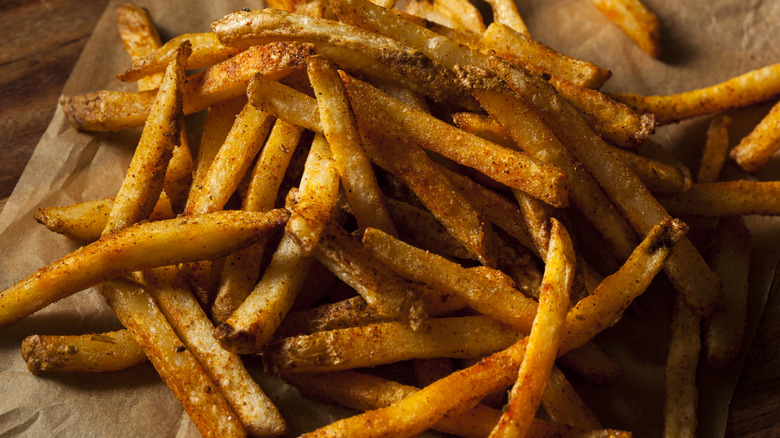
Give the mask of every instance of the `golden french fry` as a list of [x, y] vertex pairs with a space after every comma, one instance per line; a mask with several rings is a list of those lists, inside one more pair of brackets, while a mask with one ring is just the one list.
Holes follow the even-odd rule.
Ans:
[[780, 135], [777, 134], [780, 130], [780, 103], [774, 105], [770, 111], [753, 130], [748, 136], [744, 137], [736, 147], [730, 151], [730, 155], [740, 166], [744, 170], [750, 172], [756, 172], [763, 166], [780, 147]]
[[239, 356], [222, 348], [213, 336], [214, 327], [190, 290], [184, 278], [175, 266], [168, 266], [145, 271], [140, 276], [147, 290], [157, 303], [163, 313], [210, 378], [220, 390], [249, 433], [256, 436], [278, 436], [287, 432], [287, 427], [278, 410], [246, 370]]
[[[105, 227], [114, 203], [113, 197], [95, 201], [88, 201], [67, 206], [39, 209], [35, 214], [35, 219], [50, 230], [66, 236], [81, 243], [89, 243], [99, 239]], [[163, 192], [149, 217], [150, 221], [169, 219], [174, 217], [168, 198]]]
[[[157, 29], [147, 9], [128, 3], [124, 3], [116, 7], [117, 27], [124, 46], [133, 61], [147, 56], [162, 45]], [[175, 53], [182, 41], [180, 41], [171, 46], [171, 55], [166, 62], [161, 64], [156, 74], [140, 79], [138, 85], [139, 91], [153, 90], [160, 86], [166, 67], [174, 57]]]
[[[259, 158], [251, 173], [251, 179], [241, 207], [245, 211], [266, 211], [272, 209], [276, 200], [279, 188], [291, 158], [299, 142], [303, 129], [288, 123], [281, 119], [277, 119], [260, 154]], [[212, 305], [212, 315], [217, 323], [223, 322], [235, 311], [256, 285], [260, 274], [260, 266], [265, 244], [259, 243], [228, 256], [223, 267], [217, 294]]]
[[364, 248], [377, 259], [404, 277], [425, 283], [435, 289], [459, 296], [470, 306], [482, 313], [505, 323], [524, 333], [529, 333], [537, 305], [536, 301], [525, 297], [522, 293], [502, 282], [498, 282], [479, 273], [460, 266], [441, 257], [408, 245], [378, 230], [368, 229], [363, 238]]
[[701, 162], [698, 170], [696, 182], [703, 183], [714, 182], [718, 180], [718, 176], [725, 162], [725, 159], [728, 154], [729, 142], [728, 128], [731, 124], [732, 120], [730, 116], [721, 116], [712, 120], [707, 131], [706, 142], [702, 154]]
[[749, 231], [742, 220], [737, 217], [726, 217], [721, 220], [716, 231], [715, 242], [708, 255], [708, 261], [720, 278], [724, 286], [724, 300], [722, 308], [718, 309], [712, 316], [704, 321], [704, 329], [703, 340], [706, 351], [707, 361], [712, 367], [720, 368], [732, 362], [740, 350], [745, 329], [751, 237]]
[[775, 215], [780, 214], [780, 181], [758, 181], [738, 180], [731, 181], [695, 184], [688, 190], [675, 196], [665, 197], [659, 197], [659, 201], [672, 215], [728, 216], [743, 215]]
[[346, 198], [361, 231], [368, 227], [376, 228], [392, 234], [398, 234], [384, 204], [382, 194], [368, 158], [361, 144], [361, 138], [341, 79], [334, 65], [321, 57], [314, 56], [308, 59], [308, 75], [317, 98], [320, 120], [342, 182]]
[[201, 434], [210, 437], [245, 436], [245, 430], [219, 390], [215, 387], [191, 353], [181, 342], [151, 297], [140, 286], [123, 279], [116, 279], [100, 285], [99, 289], [123, 325], [130, 331], [166, 384], [174, 394], [195, 424]]
[[539, 306], [531, 331], [518, 377], [511, 391], [507, 409], [492, 432], [490, 437], [523, 437], [530, 429], [552, 369], [562, 335], [562, 331], [569, 308], [576, 261], [573, 244], [565, 228], [556, 219], [551, 219], [551, 228], [544, 275], [540, 291]]
[[696, 371], [701, 344], [700, 328], [701, 316], [691, 309], [683, 297], [676, 295], [672, 323], [672, 336], [666, 365], [665, 384], [664, 429], [664, 438], [676, 437], [691, 438], [696, 436], [698, 392], [696, 386]]
[[335, 205], [338, 193], [340, 180], [326, 138], [321, 135], [315, 135], [306, 163], [300, 186], [300, 196], [293, 210], [285, 230], [287, 235], [293, 238], [307, 256], [313, 254], [327, 223], [330, 219]]
[[427, 321], [425, 330], [415, 331], [406, 322], [389, 322], [332, 330], [288, 338], [269, 347], [269, 364], [281, 372], [324, 372], [375, 366], [412, 359], [444, 357], [463, 358], [482, 357], [506, 348], [516, 341], [520, 335], [509, 327], [485, 316], [468, 316], [468, 317], [434, 318]]
[[242, 178], [251, 165], [254, 158], [262, 147], [266, 136], [271, 129], [273, 118], [271, 114], [257, 109], [248, 102], [236, 118], [224, 143], [212, 160], [211, 164], [199, 184], [195, 194], [190, 196], [183, 214], [187, 215], [208, 213], [222, 209], [238, 186]]
[[660, 26], [657, 17], [651, 12], [646, 7], [640, 0], [593, 0], [594, 5], [611, 21], [615, 24], [639, 46], [644, 51], [651, 56], [657, 58], [661, 57], [660, 32]]
[[111, 233], [147, 218], [152, 211], [163, 189], [166, 170], [181, 132], [182, 104], [182, 88], [185, 80], [183, 63], [191, 48], [186, 42], [179, 47], [173, 60], [169, 65], [157, 96], [149, 114], [148, 122], [145, 126], [132, 160], [108, 219], [103, 234]]
[[[187, 83], [183, 90], [183, 110], [185, 115], [197, 112], [244, 93], [251, 77], [258, 72], [277, 79], [281, 78], [305, 67], [305, 57], [313, 52], [310, 45], [295, 43], [274, 43], [251, 48], [198, 74], [188, 77]], [[114, 131], [141, 126], [146, 120], [155, 95], [153, 91], [134, 93], [111, 91], [100, 91], [79, 96], [63, 96], [60, 100], [60, 104], [72, 124], [78, 129], [93, 131]]]
[[118, 79], [126, 82], [141, 81], [156, 73], [164, 71], [166, 66], [173, 57], [175, 48], [184, 41], [189, 41], [193, 48], [193, 52], [187, 57], [186, 66], [188, 70], [193, 70], [208, 67], [221, 62], [240, 52], [240, 49], [222, 45], [214, 33], [191, 33], [177, 36], [161, 46], [155, 47], [155, 50], [140, 56], [133, 56], [133, 65], [126, 72], [117, 75]]
[[666, 124], [698, 116], [726, 110], [744, 107], [773, 99], [780, 94], [780, 64], [775, 64], [751, 71], [718, 84], [703, 88], [666, 96], [643, 96], [627, 93], [611, 94], [613, 98], [630, 106], [641, 112], [654, 113], [657, 124]]
[[78, 249], [0, 293], [0, 326], [7, 326], [53, 302], [93, 285], [135, 271], [184, 262], [215, 258], [253, 243], [285, 223], [288, 215], [282, 209], [266, 213], [220, 212], [196, 217], [173, 219], [136, 225], [104, 237], [93, 243]]
[[103, 372], [124, 369], [143, 362], [147, 360], [146, 356], [132, 336], [126, 329], [116, 331], [96, 334], [65, 336], [32, 335], [22, 341], [21, 353], [29, 371], [34, 374], [56, 371], [61, 372]]
[[480, 42], [482, 46], [489, 50], [495, 51], [496, 55], [527, 68], [532, 72], [539, 75], [546, 74], [559, 77], [579, 86], [596, 89], [600, 88], [611, 75], [610, 71], [591, 63], [562, 54], [512, 29], [508, 26], [495, 21], [490, 25], [482, 36]]
[[560, 352], [564, 352], [583, 345], [598, 333], [616, 323], [631, 302], [645, 291], [650, 282], [661, 269], [675, 246], [679, 244], [687, 230], [687, 226], [677, 219], [667, 219], [658, 224], [637, 247], [627, 261], [616, 273], [606, 277], [592, 294], [579, 301], [568, 313], [565, 329], [566, 335], [561, 343]]

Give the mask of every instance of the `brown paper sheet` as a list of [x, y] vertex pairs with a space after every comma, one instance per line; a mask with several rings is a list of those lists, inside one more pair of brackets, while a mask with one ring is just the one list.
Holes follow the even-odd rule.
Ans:
[[[774, 39], [780, 32], [780, 3], [727, 0], [697, 1], [648, 0], [644, 2], [661, 18], [665, 56], [659, 61], [648, 58], [586, 0], [536, 0], [517, 3], [534, 37], [559, 50], [612, 69], [614, 76], [605, 86], [605, 90], [658, 94], [670, 93], [720, 82], [730, 77], [780, 60], [780, 47]], [[21, 339], [32, 334], [79, 334], [118, 328], [118, 324], [95, 291], [85, 291], [53, 305], [12, 327], [0, 331], [0, 435], [52, 436], [57, 435], [102, 436], [197, 436], [197, 431], [148, 363], [124, 371], [101, 374], [52, 375], [37, 377], [28, 373], [18, 352]], [[76, 247], [72, 243], [36, 224], [32, 217], [37, 208], [114, 196], [124, 175], [139, 131], [98, 135], [75, 132], [58, 109], [11, 197], [0, 214], [0, 287], [5, 288]], [[618, 330], [607, 331], [601, 338], [602, 346], [623, 363], [628, 374], [616, 384], [598, 387], [575, 381], [605, 426], [635, 430], [637, 436], [658, 436], [662, 426], [663, 370], [669, 329], [666, 315], [670, 293], [658, 292], [642, 298], [642, 307], [661, 318], [649, 326], [629, 315]], [[77, 94], [102, 89], [132, 89], [132, 84], [120, 84], [113, 76], [130, 64], [114, 28], [113, 2], [101, 19], [62, 93]], [[206, 31], [211, 21], [241, 7], [261, 7], [260, 0], [214, 2], [199, 0], [165, 2], [138, 1], [151, 10], [164, 38], [187, 32]], [[751, 276], [749, 334], [755, 331], [778, 258], [779, 227], [773, 218], [749, 218], [755, 246]], [[312, 401], [278, 381], [257, 371], [257, 379], [290, 422], [292, 436], [345, 415], [350, 411]], [[719, 373], [701, 372], [701, 436], [716, 437], [724, 434], [728, 406], [742, 361]], [[660, 129], [654, 138], [678, 151], [694, 170], [709, 118], [703, 118]], [[738, 112], [731, 135], [738, 139], [769, 110], [767, 104]], [[762, 179], [778, 179], [780, 160], [774, 160], [757, 176]], [[726, 175], [739, 175], [734, 165], [730, 162]], [[634, 343], [619, 343], [625, 335], [633, 335]]]

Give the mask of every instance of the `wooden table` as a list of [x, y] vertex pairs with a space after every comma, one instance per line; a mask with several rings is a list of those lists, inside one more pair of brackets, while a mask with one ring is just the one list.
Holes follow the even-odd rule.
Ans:
[[[42, 134], [50, 121], [62, 88], [103, 10], [108, 0], [48, 0], [44, 1], [4, 0], [0, 5], [0, 26], [5, 36], [0, 42], [0, 150], [0, 207], [7, 200]], [[780, 335], [780, 297], [770, 297], [733, 400], [729, 418], [729, 436], [739, 437], [780, 435]]]

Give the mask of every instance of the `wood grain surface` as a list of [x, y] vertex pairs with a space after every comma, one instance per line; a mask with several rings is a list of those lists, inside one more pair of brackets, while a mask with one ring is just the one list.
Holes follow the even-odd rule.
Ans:
[[[108, 0], [48, 0], [44, 1], [2, 0], [0, 4], [0, 27], [4, 35], [0, 42], [0, 157], [0, 208], [11, 193], [37, 143], [53, 115], [61, 90]], [[780, 436], [780, 340], [780, 297], [770, 296], [755, 340], [751, 348], [731, 406], [727, 436], [739, 437]]]

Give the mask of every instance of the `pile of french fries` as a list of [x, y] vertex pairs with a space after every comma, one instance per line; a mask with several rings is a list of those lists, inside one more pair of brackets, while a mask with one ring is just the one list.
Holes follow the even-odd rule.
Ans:
[[[719, 181], [720, 170], [729, 158], [750, 173], [759, 169], [779, 147], [778, 106], [736, 147], [729, 149], [729, 116], [713, 118], [696, 178], [679, 160], [649, 138], [658, 125], [764, 102], [780, 95], [780, 65], [765, 67], [717, 85], [672, 96], [609, 95], [598, 91], [611, 74], [608, 69], [562, 54], [533, 40], [511, 0], [490, 0], [495, 21], [487, 26], [477, 8], [466, 0], [411, 0], [398, 10], [392, 0], [272, 0], [268, 9], [238, 11], [212, 23], [213, 32], [180, 35], [163, 44], [147, 11], [128, 3], [117, 8], [118, 29], [134, 64], [117, 78], [138, 84], [138, 92], [99, 91], [60, 99], [64, 112], [77, 130], [107, 132], [143, 126], [143, 132], [117, 197], [38, 210], [38, 222], [85, 245], [0, 292], [0, 327], [13, 324], [50, 304], [89, 287], [97, 287], [125, 329], [81, 336], [32, 335], [23, 341], [22, 354], [31, 373], [116, 371], [149, 360], [204, 436], [282, 436], [288, 431], [284, 418], [244, 367], [246, 355], [261, 355], [266, 369], [307, 394], [364, 412], [309, 432], [305, 436], [415, 436], [429, 429], [466, 437], [563, 436], [631, 436], [631, 431], [613, 430], [594, 416], [557, 365], [597, 384], [615, 380], [623, 371], [593, 340], [601, 332], [616, 324], [662, 269], [674, 287], [673, 324], [666, 371], [665, 437], [695, 436], [697, 421], [696, 367], [724, 367], [740, 352], [745, 321], [751, 237], [740, 216], [780, 214], [779, 182]], [[593, 1], [652, 57], [660, 54], [657, 18], [637, 1]], [[384, 379], [370, 369], [400, 362], [412, 363], [414, 385]], [[198, 148], [190, 148], [183, 116], [203, 111], [208, 114]], [[689, 226], [703, 228], [712, 239], [687, 239]]]

